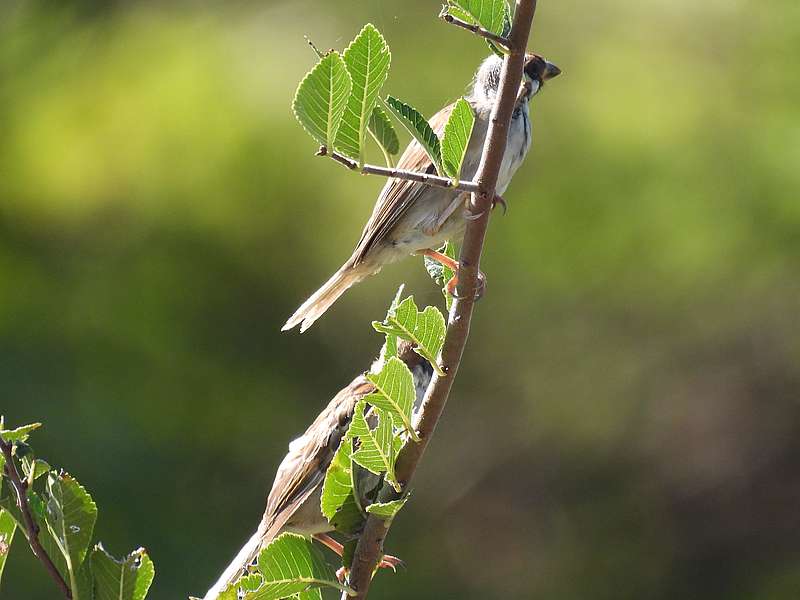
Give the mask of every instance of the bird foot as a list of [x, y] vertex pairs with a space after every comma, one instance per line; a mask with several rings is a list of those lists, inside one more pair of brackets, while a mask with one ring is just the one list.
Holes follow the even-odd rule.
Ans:
[[[390, 555], [384, 555], [378, 565], [379, 568], [390, 568], [394, 572], [396, 572], [398, 567], [405, 567], [405, 562], [400, 558]], [[336, 577], [340, 584], [345, 585], [351, 569], [343, 566], [336, 570]]]
[[[481, 299], [485, 293], [487, 283], [487, 279], [484, 273], [478, 270], [477, 284], [475, 290], [474, 299], [477, 301]], [[458, 293], [457, 289], [458, 281], [458, 277], [456, 273], [446, 285], [446, 290], [453, 298], [462, 299], [468, 297]]]
[[502, 206], [504, 216], [507, 212], [508, 207], [507, 203], [501, 195], [496, 194], [492, 202], [492, 209], [496, 208], [498, 204]]
[[[503, 216], [507, 213], [508, 204], [501, 195], [496, 194], [492, 202], [492, 210], [494, 210], [498, 204], [503, 208]], [[477, 220], [482, 217], [485, 213], [483, 211], [477, 214], [467, 214], [464, 218], [468, 221], [473, 221]]]
[[[454, 275], [447, 283], [445, 287], [448, 294], [455, 298], [463, 299], [465, 297], [457, 293], [459, 262], [439, 252], [432, 249], [427, 249], [419, 252], [418, 253], [429, 257], [453, 271]], [[479, 270], [477, 284], [475, 292], [475, 301], [483, 297], [486, 287], [486, 276]]]

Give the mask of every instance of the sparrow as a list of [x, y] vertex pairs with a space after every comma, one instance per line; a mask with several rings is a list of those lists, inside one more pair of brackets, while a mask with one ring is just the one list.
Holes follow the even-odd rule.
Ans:
[[[279, 466], [268, 498], [265, 512], [256, 531], [206, 594], [203, 600], [216, 600], [223, 591], [248, 571], [262, 549], [281, 533], [290, 532], [312, 537], [341, 555], [343, 546], [329, 535], [334, 529], [322, 513], [320, 506], [322, 488], [327, 470], [351, 421], [356, 404], [363, 398], [376, 390], [374, 386], [363, 373], [340, 391], [301, 436], [290, 443], [288, 452]], [[414, 351], [414, 345], [401, 339], [398, 343], [397, 356], [411, 369], [416, 393], [414, 411], [418, 410], [433, 373], [431, 364]], [[377, 488], [381, 482], [379, 477], [363, 469], [358, 469], [356, 478], [359, 491]], [[380, 566], [393, 568], [403, 561], [386, 555]], [[370, 371], [375, 374], [383, 368], [384, 360], [383, 352], [373, 364]]]
[[[447, 240], [462, 239], [469, 217], [466, 203], [470, 194], [458, 190], [436, 187], [401, 179], [389, 178], [383, 188], [355, 249], [344, 265], [289, 318], [281, 330], [286, 331], [300, 325], [301, 333], [307, 329], [351, 286], [376, 273], [385, 265], [414, 254], [426, 255], [457, 271], [457, 262], [434, 250]], [[507, 144], [496, 187], [499, 202], [531, 146], [531, 126], [528, 101], [542, 89], [545, 82], [561, 73], [560, 69], [537, 54], [528, 54], [525, 58], [523, 80], [508, 133]], [[475, 121], [462, 166], [461, 179], [473, 180], [480, 161], [493, 107], [497, 97], [503, 60], [493, 53], [482, 62], [475, 75], [466, 99], [473, 110]], [[436, 169], [422, 146], [415, 140], [406, 148], [397, 165], [401, 169], [434, 174]], [[450, 104], [434, 115], [430, 121], [432, 128], [440, 137], [455, 104]], [[452, 293], [456, 282], [452, 280], [448, 287]]]

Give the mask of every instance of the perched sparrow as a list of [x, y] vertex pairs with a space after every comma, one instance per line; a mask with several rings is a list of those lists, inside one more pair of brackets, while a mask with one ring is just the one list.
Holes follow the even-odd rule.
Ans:
[[[371, 216], [352, 255], [342, 267], [290, 317], [281, 330], [287, 331], [299, 324], [301, 332], [310, 327], [350, 286], [377, 272], [385, 265], [411, 254], [426, 254], [452, 268], [456, 266], [453, 261], [433, 250], [446, 240], [462, 238], [467, 222], [466, 193], [399, 179], [389, 179], [381, 192]], [[531, 146], [531, 129], [528, 102], [542, 87], [545, 81], [559, 75], [561, 71], [554, 65], [538, 55], [528, 54], [525, 61], [523, 84], [513, 116], [497, 184], [497, 195], [503, 194]], [[475, 115], [475, 123], [463, 163], [461, 177], [466, 180], [473, 179], [478, 167], [499, 85], [502, 59], [493, 54], [482, 62], [475, 76], [468, 99]], [[435, 172], [430, 159], [418, 142], [412, 141], [399, 160], [398, 168], [427, 173]], [[434, 115], [430, 122], [437, 135], [441, 135], [454, 105], [450, 104]]]
[[[313, 537], [341, 555], [342, 545], [326, 534], [334, 530], [320, 509], [321, 491], [327, 469], [349, 425], [356, 403], [376, 389], [364, 375], [360, 375], [334, 397], [303, 435], [290, 443], [288, 452], [278, 468], [262, 520], [257, 530], [205, 596], [203, 600], [215, 600], [223, 590], [245, 573], [248, 566], [253, 563], [260, 551], [282, 532], [291, 532]], [[398, 344], [398, 357], [411, 369], [416, 391], [415, 410], [418, 409], [433, 373], [433, 367], [413, 350], [413, 345], [401, 340]], [[379, 482], [378, 478], [365, 470], [360, 470], [358, 488], [375, 487]], [[379, 372], [383, 365], [383, 355], [373, 363], [371, 372]], [[395, 566], [399, 560], [386, 556], [381, 566]]]

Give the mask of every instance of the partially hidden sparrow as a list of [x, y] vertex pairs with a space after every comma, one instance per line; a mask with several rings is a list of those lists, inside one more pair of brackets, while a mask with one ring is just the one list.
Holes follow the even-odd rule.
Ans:
[[[281, 533], [290, 532], [312, 537], [338, 553], [342, 553], [342, 545], [327, 534], [335, 530], [321, 512], [320, 504], [322, 487], [327, 470], [351, 421], [356, 403], [376, 389], [365, 375], [360, 375], [338, 393], [318, 416], [304, 434], [290, 443], [288, 452], [278, 468], [273, 485], [268, 497], [266, 509], [258, 528], [202, 600], [216, 600], [225, 589], [246, 573], [262, 549]], [[414, 410], [418, 409], [433, 373], [433, 366], [413, 350], [413, 344], [399, 340], [397, 356], [411, 369], [416, 392]], [[357, 472], [358, 490], [375, 488], [380, 482], [380, 478], [360, 468]], [[383, 567], [394, 567], [401, 561], [387, 555], [381, 563]], [[372, 365], [371, 372], [376, 373], [381, 370], [384, 360], [381, 355]]]
[[[301, 333], [311, 326], [348, 288], [380, 270], [385, 265], [412, 254], [425, 254], [456, 271], [457, 263], [434, 250], [446, 240], [456, 240], [463, 237], [469, 215], [466, 205], [468, 194], [457, 190], [429, 186], [416, 182], [392, 178], [387, 181], [378, 198], [371, 216], [352, 255], [326, 283], [297, 309], [282, 328], [283, 332], [299, 325]], [[527, 54], [524, 66], [523, 83], [513, 115], [496, 189], [498, 196], [504, 193], [516, 171], [523, 161], [531, 145], [531, 126], [529, 114], [529, 100], [541, 90], [545, 82], [561, 73], [558, 67], [536, 54]], [[461, 179], [472, 180], [478, 168], [493, 108], [497, 97], [503, 59], [493, 54], [483, 61], [474, 78], [467, 100], [473, 108], [475, 123], [462, 166]], [[436, 169], [417, 140], [411, 142], [402, 155], [397, 166], [402, 169], [433, 174]], [[431, 127], [440, 136], [455, 104], [451, 104], [436, 113], [430, 121]]]

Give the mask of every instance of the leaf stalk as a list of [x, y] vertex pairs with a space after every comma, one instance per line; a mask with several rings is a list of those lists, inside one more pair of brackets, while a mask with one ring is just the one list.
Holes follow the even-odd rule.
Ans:
[[510, 39], [494, 33], [476, 24], [469, 23], [452, 15], [448, 11], [448, 7], [445, 5], [439, 15], [441, 19], [450, 24], [461, 28], [471, 32], [476, 35], [491, 41], [502, 48], [506, 54], [510, 51]]
[[335, 151], [331, 151], [325, 146], [321, 146], [315, 155], [320, 156], [329, 156], [334, 160], [349, 169], [365, 175], [375, 175], [412, 181], [435, 187], [439, 187], [458, 190], [471, 193], [477, 192], [479, 187], [476, 182], [470, 181], [453, 180], [451, 178], [401, 169], [384, 167], [368, 164], [361, 166], [355, 161]]

